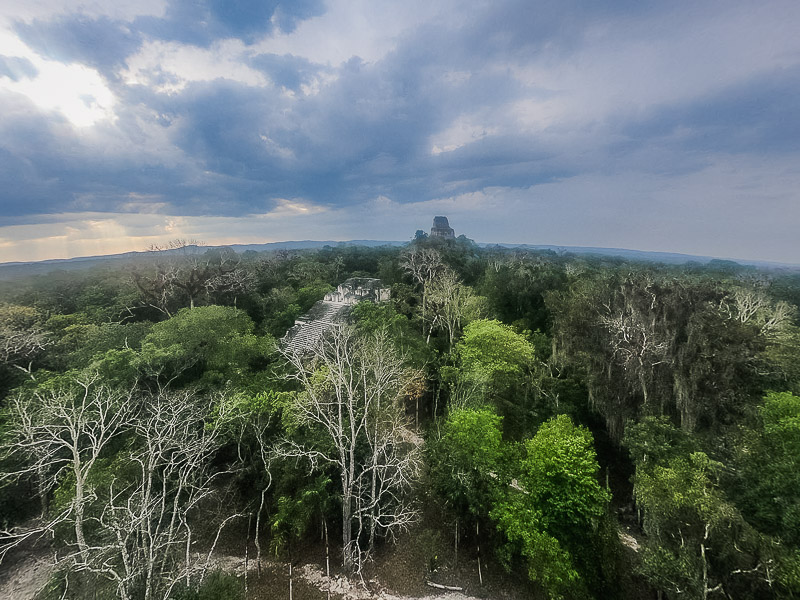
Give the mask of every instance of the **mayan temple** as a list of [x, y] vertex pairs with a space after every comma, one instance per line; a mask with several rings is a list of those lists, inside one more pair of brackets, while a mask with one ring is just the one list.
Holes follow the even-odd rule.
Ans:
[[435, 216], [433, 220], [433, 226], [430, 232], [430, 237], [435, 237], [449, 239], [454, 239], [455, 237], [454, 230], [449, 225], [447, 217], [443, 216]]
[[350, 316], [353, 306], [359, 302], [366, 301], [376, 303], [387, 302], [390, 298], [391, 292], [390, 288], [384, 287], [380, 279], [370, 278], [350, 278], [338, 286], [337, 289], [326, 294], [323, 299], [314, 304], [306, 314], [296, 319], [295, 325], [291, 327], [281, 339], [282, 346], [291, 352], [298, 353], [307, 352], [317, 347], [325, 333], [338, 324], [345, 323]]

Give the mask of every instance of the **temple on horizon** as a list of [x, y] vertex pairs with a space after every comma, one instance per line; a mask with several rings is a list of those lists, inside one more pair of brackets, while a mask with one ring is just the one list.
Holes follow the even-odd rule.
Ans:
[[448, 218], [444, 216], [435, 216], [433, 220], [433, 226], [430, 232], [430, 237], [436, 237], [448, 239], [454, 239], [455, 237], [454, 230], [449, 225]]

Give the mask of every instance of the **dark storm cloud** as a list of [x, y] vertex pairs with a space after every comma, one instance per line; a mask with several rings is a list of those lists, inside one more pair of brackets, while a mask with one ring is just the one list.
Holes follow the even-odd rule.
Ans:
[[112, 68], [124, 63], [125, 58], [137, 50], [142, 40], [141, 34], [124, 23], [105, 17], [92, 18], [84, 15], [65, 15], [52, 20], [36, 20], [30, 23], [17, 23], [16, 32], [24, 42], [42, 56], [64, 63], [77, 62], [92, 66], [108, 76], [113, 74]]
[[[396, 15], [401, 24], [358, 18], [374, 6], [369, 2], [240, 2], [175, 0], [168, 3], [163, 15], [129, 18], [67, 14], [15, 23], [15, 31], [40, 56], [63, 63], [80, 63], [98, 70], [114, 95], [113, 116], [83, 130], [72, 125], [67, 110], [25, 98], [23, 87], [0, 91], [0, 214], [20, 220], [37, 214], [85, 211], [116, 213], [155, 211], [170, 215], [237, 217], [267, 212], [294, 199], [335, 212], [341, 220], [381, 197], [385, 211], [416, 205], [459, 208], [460, 197], [473, 195], [468, 210], [479, 211], [484, 198], [491, 198], [493, 217], [504, 223], [504, 197], [515, 215], [546, 195], [553, 223], [566, 223], [588, 236], [595, 235], [594, 223], [580, 223], [581, 215], [611, 214], [652, 223], [668, 210], [675, 219], [691, 212], [690, 203], [719, 193], [718, 206], [726, 205], [720, 186], [735, 171], [737, 190], [769, 180], [771, 197], [790, 197], [793, 189], [767, 176], [800, 162], [800, 65], [796, 34], [784, 31], [797, 11], [791, 3], [778, 0], [757, 11], [745, 2], [519, 1], [441, 5], [410, 4]], [[0, 59], [0, 75], [16, 83], [34, 81], [47, 64], [11, 55]]]
[[231, 194], [213, 177], [206, 177], [189, 161], [182, 159], [165, 164], [165, 157], [146, 145], [117, 146], [112, 141], [124, 130], [129, 140], [143, 137], [135, 124], [135, 115], [122, 114], [115, 126], [101, 126], [93, 139], [85, 139], [78, 135], [65, 119], [43, 114], [27, 103], [0, 95], [0, 110], [14, 117], [0, 121], [0, 203], [0, 212], [7, 217], [19, 217], [30, 214], [48, 214], [91, 210], [108, 212], [135, 210], [136, 197], [156, 198], [168, 204], [171, 198], [193, 199], [199, 207], [209, 209], [213, 198], [230, 198]]
[[[62, 191], [58, 205], [69, 206], [62, 197], [80, 196], [84, 205], [91, 210], [116, 210], [117, 204], [107, 199], [114, 189], [142, 194], [160, 193], [173, 211], [194, 213], [239, 214], [263, 209], [269, 198], [301, 196], [322, 203], [353, 204], [384, 194], [402, 202], [435, 197], [443, 188], [459, 194], [493, 186], [528, 186], [576, 171], [544, 144], [522, 134], [493, 136], [440, 156], [431, 156], [431, 136], [444, 129], [460, 114], [483, 110], [492, 113], [528, 92], [504, 69], [491, 68], [497, 56], [532, 54], [555, 42], [562, 49], [578, 43], [585, 18], [608, 12], [589, 3], [572, 3], [565, 9], [548, 2], [533, 9], [527, 2], [505, 4], [473, 15], [466, 28], [450, 28], [445, 24], [424, 26], [408, 34], [395, 50], [373, 65], [354, 58], [337, 69], [337, 80], [315, 95], [291, 103], [274, 89], [255, 88], [222, 80], [190, 84], [180, 93], [168, 96], [144, 89], [125, 92], [124, 104], [148, 106], [168, 128], [168, 137], [182, 152], [185, 160], [169, 169], [149, 164], [146, 151], [132, 162], [146, 165], [130, 169], [129, 157], [96, 159], [91, 148], [80, 146], [64, 156], [45, 150], [28, 158], [37, 167], [30, 177], [43, 179]], [[254, 8], [243, 3], [171, 2], [163, 18], [140, 17], [132, 28], [108, 20], [73, 17], [19, 27], [29, 44], [60, 60], [76, 60], [99, 66], [119, 62], [136, 50], [143, 36], [135, 27], [157, 38], [205, 45], [221, 37], [236, 36], [248, 41], [271, 28], [274, 14], [279, 27], [290, 31], [298, 20], [322, 12], [317, 3], [293, 3], [291, 12], [278, 3], [260, 3]], [[329, 69], [293, 55], [260, 54], [250, 58], [248, 63], [264, 72], [277, 86], [296, 91]], [[118, 130], [135, 138], [124, 108]], [[174, 74], [163, 72], [152, 77], [153, 84], [174, 82]], [[53, 210], [40, 199], [18, 210]], [[463, 79], [449, 84], [443, 81], [448, 71], [463, 71]], [[56, 146], [54, 134], [42, 148]]]
[[168, 4], [164, 17], [140, 17], [135, 25], [148, 35], [159, 39], [175, 41], [206, 47], [220, 38], [239, 38], [249, 44], [275, 29], [287, 32], [293, 31], [298, 22], [324, 13], [323, 0], [291, 0], [287, 1], [263, 0], [171, 0]]

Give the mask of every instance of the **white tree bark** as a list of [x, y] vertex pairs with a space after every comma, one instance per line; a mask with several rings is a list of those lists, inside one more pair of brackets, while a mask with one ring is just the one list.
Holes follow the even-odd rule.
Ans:
[[417, 514], [406, 493], [419, 473], [421, 458], [416, 438], [408, 427], [400, 400], [409, 373], [384, 331], [367, 339], [359, 338], [351, 327], [338, 326], [322, 339], [312, 355], [286, 354], [302, 389], [290, 410], [301, 425], [321, 432], [331, 443], [319, 448], [303, 445], [292, 439], [284, 439], [276, 448], [277, 455], [286, 458], [302, 458], [308, 461], [313, 471], [323, 464], [334, 465], [340, 473], [343, 529], [342, 536], [344, 568], [357, 573], [371, 554], [378, 535], [391, 535], [413, 522]]

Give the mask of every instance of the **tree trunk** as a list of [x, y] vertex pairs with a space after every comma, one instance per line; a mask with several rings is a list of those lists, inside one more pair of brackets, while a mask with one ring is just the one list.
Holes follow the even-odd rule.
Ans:
[[326, 562], [327, 592], [327, 600], [330, 600], [330, 590], [331, 586], [330, 571], [329, 545], [327, 523], [326, 519], [323, 516], [323, 526], [325, 541]]
[[480, 545], [479, 534], [479, 523], [476, 523], [476, 538], [477, 544], [478, 566], [479, 582], [481, 586], [483, 584], [482, 580], [481, 559]]
[[38, 493], [40, 501], [41, 517], [43, 520], [47, 515], [49, 511], [48, 490], [47, 492], [45, 481], [45, 474], [44, 469], [37, 469], [37, 481]]
[[259, 537], [260, 533], [260, 528], [261, 514], [262, 514], [265, 501], [265, 495], [268, 488], [264, 488], [261, 493], [261, 500], [257, 514], [255, 529], [255, 536], [254, 540], [257, 552], [256, 558], [257, 562], [257, 573], [260, 578], [261, 572], [261, 546]]
[[76, 540], [81, 557], [85, 564], [88, 562], [88, 546], [85, 538], [83, 526], [84, 522], [84, 486], [85, 482], [83, 476], [80, 457], [75, 450], [73, 453], [73, 459], [74, 471], [76, 478], [76, 489], [74, 502], [75, 510], [75, 527]]
[[455, 559], [454, 561], [456, 569], [458, 566], [458, 553], [459, 531], [459, 521], [456, 517], [455, 528]]
[[245, 545], [245, 557], [244, 561], [245, 565], [244, 580], [244, 586], [245, 598], [247, 597], [248, 591], [248, 574], [249, 542], [250, 532], [252, 516], [251, 512], [248, 516], [248, 524], [247, 535]]
[[352, 514], [352, 501], [351, 494], [346, 494], [342, 499], [342, 539], [343, 567], [347, 573], [352, 573], [354, 565], [351, 546], [352, 544], [352, 526], [351, 522]]

